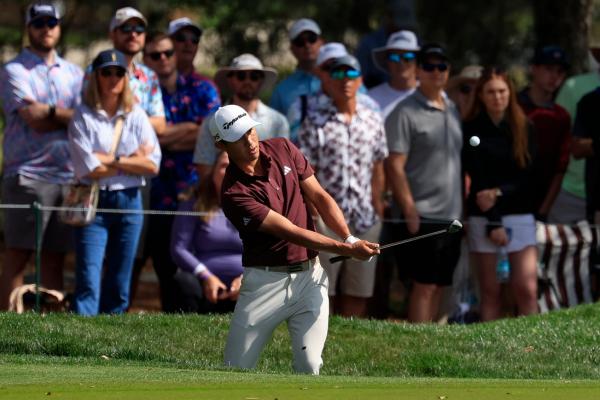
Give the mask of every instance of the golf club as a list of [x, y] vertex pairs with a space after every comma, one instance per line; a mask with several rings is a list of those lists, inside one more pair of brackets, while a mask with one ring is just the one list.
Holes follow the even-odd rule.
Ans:
[[[463, 226], [461, 222], [457, 220], [453, 220], [447, 228], [425, 234], [394, 242], [383, 245], [378, 248], [382, 250], [411, 242], [438, 235], [446, 233], [452, 234], [457, 232], [461, 230]], [[345, 260], [352, 257], [346, 256], [337, 256], [330, 258], [329, 262], [334, 263]]]

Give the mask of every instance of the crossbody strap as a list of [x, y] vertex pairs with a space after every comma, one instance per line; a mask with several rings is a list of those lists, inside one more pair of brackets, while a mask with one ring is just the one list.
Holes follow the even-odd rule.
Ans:
[[114, 155], [118, 147], [122, 133], [124, 123], [124, 119], [123, 116], [119, 116], [116, 121], [114, 129], [113, 140], [111, 148], [109, 153], [110, 155]]

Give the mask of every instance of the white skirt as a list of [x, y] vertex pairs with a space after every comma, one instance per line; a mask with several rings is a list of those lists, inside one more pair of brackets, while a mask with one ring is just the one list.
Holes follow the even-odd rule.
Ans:
[[[521, 251], [528, 246], [536, 246], [536, 222], [533, 214], [515, 214], [502, 216], [502, 223], [509, 233], [509, 242], [506, 248], [508, 253]], [[480, 216], [473, 216], [468, 219], [468, 243], [470, 252], [487, 253], [496, 253], [499, 247], [490, 240], [487, 234], [486, 226], [488, 223], [488, 219]]]

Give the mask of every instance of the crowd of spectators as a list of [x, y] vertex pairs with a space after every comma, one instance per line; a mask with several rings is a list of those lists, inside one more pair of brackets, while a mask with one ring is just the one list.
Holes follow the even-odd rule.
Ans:
[[[480, 319], [491, 320], [501, 316], [496, 254], [506, 250], [510, 264], [509, 285], [515, 297], [516, 313], [523, 315], [537, 313], [537, 275], [536, 222], [571, 223], [586, 219], [600, 224], [600, 188], [597, 163], [600, 97], [598, 72], [566, 80], [570, 60], [558, 46], [538, 46], [530, 66], [530, 83], [520, 93], [503, 67], [471, 65], [451, 77], [452, 60], [440, 43], [422, 43], [414, 32], [390, 26], [378, 33], [382, 40], [361, 43], [355, 59], [341, 42], [325, 42], [318, 22], [305, 18], [295, 21], [288, 30], [290, 49], [298, 64], [294, 72], [278, 83], [278, 73], [252, 54], [240, 54], [210, 78], [197, 73], [193, 64], [203, 32], [200, 26], [187, 17], [171, 20], [165, 32], [150, 26], [142, 13], [128, 6], [117, 10], [108, 25], [113, 48], [99, 53], [85, 71], [61, 58], [55, 49], [61, 35], [61, 17], [51, 3], [35, 2], [28, 7], [25, 22], [29, 45], [1, 68], [0, 93], [6, 121], [3, 148], [2, 203], [60, 206], [68, 184], [97, 181], [100, 187], [99, 207], [133, 211], [121, 213], [98, 213], [90, 225], [72, 228], [60, 222], [55, 212], [43, 212], [42, 285], [62, 290], [65, 252], [76, 250], [76, 281], [72, 310], [83, 315], [127, 312], [142, 265], [150, 257], [159, 282], [161, 306], [164, 312], [225, 312], [233, 310], [243, 277], [240, 236], [220, 208], [220, 186], [229, 159], [214, 146], [214, 112], [223, 104], [239, 105], [256, 121], [259, 140], [287, 137], [302, 150], [321, 184], [338, 203], [352, 232], [369, 241], [386, 243], [436, 231], [455, 219], [468, 220], [467, 238], [480, 288]], [[436, 320], [444, 288], [451, 286], [461, 250], [461, 235], [444, 235], [391, 250], [365, 262], [349, 260], [336, 264], [329, 263], [330, 254], [321, 254], [321, 262], [329, 276], [332, 311], [345, 316], [369, 317], [368, 301], [374, 297], [386, 303], [393, 269], [409, 286], [407, 319], [416, 323]], [[10, 291], [23, 284], [25, 267], [35, 248], [35, 227], [31, 211], [7, 209], [4, 214], [5, 257], [0, 278], [0, 309], [6, 309]], [[333, 237], [312, 206], [318, 231]], [[587, 158], [585, 174], [580, 165], [570, 167], [571, 148], [574, 158]], [[166, 212], [156, 216], [138, 213], [145, 208]], [[269, 106], [260, 100], [271, 92]]]

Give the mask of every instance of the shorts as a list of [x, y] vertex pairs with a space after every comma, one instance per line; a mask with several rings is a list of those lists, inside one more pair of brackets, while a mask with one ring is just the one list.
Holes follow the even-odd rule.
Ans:
[[[460, 258], [462, 233], [442, 234], [400, 245], [383, 251], [393, 252], [399, 269], [399, 276], [411, 279], [417, 283], [441, 286], [451, 286], [455, 269]], [[409, 233], [405, 223], [390, 224], [389, 238], [392, 242], [448, 228], [449, 222], [440, 222], [436, 220], [421, 218], [420, 230], [414, 235]]]
[[[517, 252], [529, 246], [537, 246], [536, 233], [536, 223], [533, 214], [515, 214], [513, 215], [507, 215], [502, 217], [502, 224], [509, 232], [509, 242], [506, 248], [508, 253]], [[487, 234], [486, 227], [488, 223], [488, 219], [480, 216], [471, 216], [468, 221], [468, 242], [470, 251], [478, 253], [496, 253], [498, 250], [498, 246], [492, 243]]]
[[[336, 287], [339, 285], [340, 292], [345, 295], [363, 298], [368, 298], [372, 296], [374, 288], [377, 257], [373, 257], [370, 261], [362, 261], [351, 259], [333, 264], [328, 261], [337, 254], [327, 253], [320, 250], [320, 259], [323, 267], [327, 273], [329, 281], [329, 296], [336, 296]], [[370, 242], [377, 243], [381, 230], [382, 222], [378, 222], [366, 232], [359, 236], [359, 238]], [[337, 238], [337, 235], [327, 227], [320, 217], [315, 223], [316, 230], [323, 235], [333, 238]]]
[[[63, 197], [69, 188], [62, 185], [35, 180], [21, 175], [4, 177], [2, 181], [2, 204], [25, 204], [30, 205], [36, 201], [45, 206], [61, 206]], [[33, 209], [4, 209], [4, 232], [6, 247], [11, 248], [30, 250], [35, 250], [35, 217]], [[41, 229], [43, 237], [42, 249], [57, 252], [66, 252], [73, 249], [73, 231], [70, 226], [59, 222], [57, 211], [42, 211]]]

